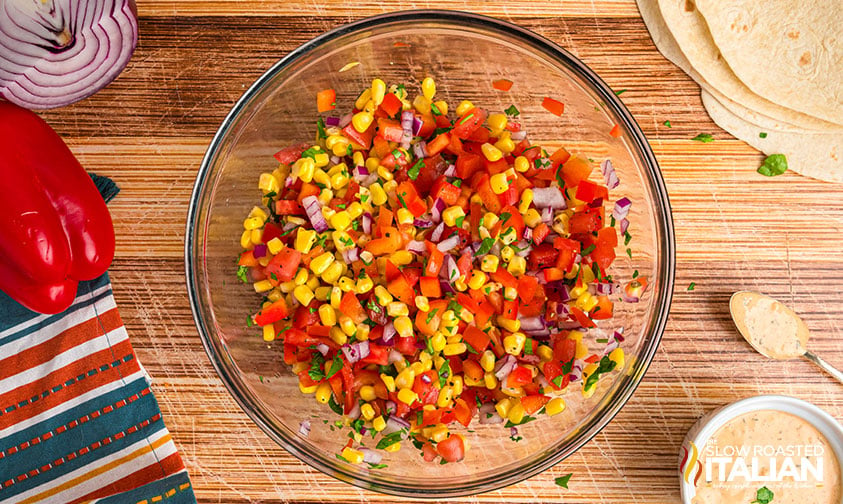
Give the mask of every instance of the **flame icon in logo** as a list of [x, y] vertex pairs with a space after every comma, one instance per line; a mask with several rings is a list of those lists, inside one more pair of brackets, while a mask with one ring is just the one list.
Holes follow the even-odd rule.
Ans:
[[[698, 449], [694, 443], [690, 441], [690, 450], [683, 446], [684, 455], [679, 467], [679, 469], [683, 476], [685, 482], [693, 485], [695, 488], [699, 479], [702, 474], [702, 464], [698, 457], [699, 453]], [[691, 481], [692, 475], [693, 477], [693, 481]]]

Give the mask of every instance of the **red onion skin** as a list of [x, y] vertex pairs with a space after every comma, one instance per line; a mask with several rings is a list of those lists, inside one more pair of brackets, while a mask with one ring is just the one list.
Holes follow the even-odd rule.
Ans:
[[[138, 38], [137, 10], [134, 0], [93, 1], [83, 2], [67, 0], [52, 6], [61, 18], [65, 28], [71, 30], [72, 43], [65, 47], [52, 50], [15, 38], [14, 34], [0, 28], [0, 37], [6, 41], [0, 45], [0, 76], [0, 96], [23, 107], [33, 109], [47, 109], [65, 106], [88, 97], [111, 83], [127, 65], [136, 47]], [[15, 31], [26, 31], [29, 36], [39, 36], [33, 30], [35, 25], [41, 26], [41, 20], [28, 24], [26, 14], [14, 9], [12, 1], [0, 5], [0, 17], [6, 17]], [[99, 3], [104, 3], [102, 16], [85, 25], [75, 15], [84, 16]], [[102, 51], [96, 49], [93, 55], [85, 50], [86, 44], [91, 47], [105, 47]], [[66, 67], [76, 69], [67, 72]], [[50, 43], [45, 39], [44, 46]]]

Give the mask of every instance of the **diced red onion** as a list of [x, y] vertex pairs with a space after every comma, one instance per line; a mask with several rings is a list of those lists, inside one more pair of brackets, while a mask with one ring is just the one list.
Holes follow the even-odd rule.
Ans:
[[343, 128], [349, 124], [350, 124], [352, 119], [353, 115], [352, 113], [349, 113], [340, 118], [339, 127]]
[[479, 407], [478, 414], [478, 422], [481, 424], [498, 424], [503, 422], [503, 418], [498, 414], [493, 403], [486, 403]]
[[498, 380], [504, 380], [514, 369], [516, 367], [517, 361], [514, 356], [510, 354], [506, 354], [504, 358], [497, 361], [494, 368], [495, 375]]
[[349, 264], [359, 259], [359, 250], [357, 247], [353, 247], [353, 248], [342, 251], [342, 255], [345, 262]]
[[355, 363], [366, 357], [370, 354], [370, 349], [368, 340], [357, 342], [356, 343], [343, 345], [341, 349], [349, 363]]
[[419, 118], [415, 117], [413, 117], [412, 132], [414, 136], [420, 135], [419, 134], [423, 125], [423, 123]]
[[618, 186], [620, 182], [612, 163], [610, 159], [605, 159], [601, 164], [601, 169], [608, 189], [614, 189]]
[[631, 207], [631, 202], [628, 197], [624, 197], [618, 200], [617, 200], [614, 206], [612, 215], [615, 219], [619, 221], [627, 217], [628, 214]]
[[417, 143], [413, 145], [413, 153], [417, 159], [422, 159], [428, 157], [428, 152], [426, 148], [426, 142], [422, 140]]
[[375, 450], [369, 448], [363, 447], [358, 448], [363, 454], [363, 461], [367, 463], [376, 465], [381, 463], [382, 459], [382, 455]]
[[401, 437], [401, 439], [406, 439], [407, 434], [409, 433], [410, 425], [407, 421], [391, 414], [387, 419], [385, 428], [381, 433], [385, 436], [390, 434], [404, 430], [404, 432]]
[[351, 410], [349, 413], [345, 414], [345, 416], [352, 420], [357, 419], [360, 415], [360, 405], [359, 403], [355, 401]]
[[402, 354], [396, 350], [393, 349], [389, 351], [388, 358], [388, 363], [391, 364], [404, 360], [404, 358]]
[[449, 164], [443, 174], [447, 177], [454, 177], [455, 175], [455, 165], [453, 164]]
[[382, 338], [384, 342], [388, 342], [394, 337], [397, 332], [394, 326], [393, 321], [390, 320], [384, 327], [383, 335]]
[[384, 412], [388, 415], [395, 412], [396, 410], [396, 404], [395, 402], [391, 400], [387, 400], [386, 402], [385, 400], [385, 408]]
[[302, 204], [314, 230], [320, 233], [328, 230], [328, 225], [321, 211], [321, 205], [316, 196], [311, 195], [302, 199]]
[[624, 218], [625, 219], [621, 219], [619, 225], [620, 223], [619, 230], [621, 235], [625, 234], [627, 231], [629, 227], [629, 223], [628, 219]]
[[460, 239], [458, 235], [454, 235], [441, 241], [437, 244], [437, 248], [442, 252], [449, 252], [460, 244]]
[[531, 241], [532, 239], [533, 232], [532, 228], [525, 226], [522, 236], [524, 240]]
[[626, 292], [622, 290], [621, 293], [621, 297], [623, 301], [623, 302], [630, 303], [637, 303], [641, 300], [637, 297], [633, 296], [629, 296]]
[[568, 286], [563, 284], [563, 289], [560, 289], [559, 291], [562, 297], [567, 298], [557, 304], [557, 314], [567, 317], [570, 313], [570, 309], [565, 302], [571, 299], [570, 295], [568, 292]]
[[549, 225], [552, 223], [553, 219], [553, 208], [549, 207], [545, 207], [547, 208], [542, 209], [540, 216], [541, 217], [541, 221]]
[[441, 291], [445, 294], [452, 294], [456, 292], [456, 291], [451, 281], [447, 280], [443, 278], [440, 278], [440, 287]]
[[340, 117], [329, 116], [325, 118], [325, 124], [328, 126], [339, 126], [340, 124]]
[[541, 208], [566, 209], [567, 207], [564, 196], [559, 188], [555, 187], [539, 188], [533, 188], [533, 202], [537, 208]]
[[266, 256], [267, 250], [267, 246], [264, 244], [259, 244], [254, 246], [253, 251], [253, 257], [256, 258], [261, 258]]
[[372, 215], [368, 212], [363, 214], [361, 221], [363, 232], [367, 234], [371, 234], [372, 230]]
[[425, 384], [429, 384], [431, 383], [431, 379], [429, 375], [425, 374], [424, 373], [421, 377], [421, 381], [425, 383]]
[[510, 436], [512, 436], [513, 437], [518, 435], [518, 431], [517, 427], [514, 427], [514, 426], [510, 428]]
[[326, 344], [322, 343], [316, 345], [316, 350], [320, 352], [320, 353], [323, 357], [327, 355], [330, 349]]
[[433, 203], [431, 210], [431, 218], [433, 222], [437, 223], [441, 221], [441, 212], [445, 210], [446, 206], [445, 202], [440, 198], [436, 198]]
[[332, 165], [335, 165], [340, 163], [341, 159], [340, 157], [335, 155], [331, 155], [329, 159]]
[[578, 253], [575, 257], [574, 259], [574, 263], [577, 264], [581, 264], [582, 260], [582, 255]]
[[364, 166], [355, 166], [352, 171], [352, 175], [355, 181], [361, 183], [367, 179], [370, 175], [368, 169]]
[[[533, 354], [525, 355], [518, 357], [518, 362], [522, 363], [534, 365], [539, 364], [541, 360], [540, 356]], [[549, 338], [550, 333], [547, 331], [546, 337], [538, 336], [539, 337], [529, 335], [535, 339], [543, 339], [545, 340]]]
[[433, 230], [430, 237], [430, 240], [434, 242], [438, 242], [441, 238], [444, 230], [444, 223], [440, 222]]
[[426, 247], [423, 241], [416, 240], [412, 240], [407, 244], [406, 249], [408, 251], [417, 254], [422, 254], [426, 251]]
[[550, 334], [550, 329], [542, 329], [540, 330], [524, 330], [523, 332], [528, 336], [534, 339], [544, 340], [549, 338]]
[[611, 295], [613, 292], [613, 284], [606, 282], [600, 282], [596, 284], [596, 290], [597, 294], [606, 295]]
[[303, 420], [300, 424], [299, 428], [299, 432], [302, 436], [307, 437], [309, 436], [311, 429], [311, 424], [310, 420]]
[[414, 220], [414, 225], [418, 228], [425, 229], [433, 227], [434, 223], [430, 220], [421, 218], [417, 218], [415, 219]]
[[521, 322], [521, 331], [538, 331], [546, 329], [547, 325], [543, 318], [539, 316], [528, 317], [522, 318], [519, 315], [519, 319]]
[[582, 330], [584, 329], [580, 323], [575, 321], [569, 320], [563, 320], [565, 321], [560, 321], [557, 325], [560, 329], [565, 330]]
[[569, 375], [570, 381], [573, 382], [579, 381], [582, 377], [582, 374], [584, 366], [584, 361], [581, 359], [576, 359], [573, 364], [571, 372]]
[[614, 331], [613, 338], [619, 342], [621, 342], [625, 341], [625, 339], [623, 335], [624, 331], [624, 327], [620, 327], [620, 328]]
[[516, 132], [511, 132], [510, 137], [512, 140], [517, 142], [523, 140], [527, 137], [527, 133], [525, 130], [521, 130]]
[[28, 109], [46, 109], [65, 106], [88, 97], [106, 86], [119, 75], [130, 59], [137, 43], [138, 31], [136, 6], [133, 0], [74, 1], [70, 0], [27, 0], [0, 2], [0, 94], [9, 101]]
[[295, 183], [295, 178], [291, 176], [288, 176], [285, 180], [285, 188], [287, 188], [292, 187]]
[[532, 250], [532, 245], [527, 242], [521, 241], [516, 244], [520, 248], [516, 253], [517, 256], [522, 257], [528, 257]]
[[440, 271], [440, 276], [451, 282], [457, 279], [460, 275], [459, 270], [457, 266], [456, 261], [452, 255], [446, 254], [444, 259], [443, 266]]
[[619, 347], [619, 343], [616, 339], [612, 338], [611, 338], [608, 343], [605, 349], [604, 350], [604, 355], [607, 355], [617, 348]]

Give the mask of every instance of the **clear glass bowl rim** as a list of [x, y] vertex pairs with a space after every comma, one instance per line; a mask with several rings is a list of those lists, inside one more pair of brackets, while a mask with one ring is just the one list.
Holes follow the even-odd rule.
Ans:
[[[421, 9], [394, 12], [368, 17], [340, 26], [314, 38], [295, 49], [274, 64], [252, 84], [231, 109], [215, 134], [201, 163], [189, 204], [185, 237], [185, 264], [187, 291], [192, 313], [202, 344], [222, 382], [240, 407], [269, 437], [300, 460], [326, 474], [359, 487], [397, 496], [421, 498], [451, 498], [486, 492], [514, 484], [547, 470], [586, 444], [610, 422], [631, 397], [647, 370], [657, 350], [666, 325], [674, 287], [675, 265], [675, 238], [669, 198], [655, 155], [636, 121], [607, 84], [582, 62], [562, 47], [533, 32], [512, 23], [482, 15], [454, 10]], [[563, 450], [546, 452], [543, 456], [522, 466], [520, 470], [450, 486], [411, 487], [382, 480], [363, 478], [278, 432], [272, 428], [265, 414], [244, 398], [238, 381], [231, 378], [237, 371], [224, 366], [207, 325], [200, 315], [198, 270], [193, 257], [202, 194], [213, 162], [219, 153], [221, 143], [241, 113], [272, 78], [303, 56], [342, 36], [392, 23], [413, 22], [441, 22], [484, 29], [503, 36], [513, 37], [560, 63], [578, 75], [618, 118], [620, 125], [644, 162], [648, 181], [657, 199], [653, 210], [663, 238], [659, 252], [660, 262], [658, 295], [665, 301], [658, 309], [651, 335], [651, 344], [640, 352], [636, 375], [625, 388], [618, 390], [604, 409], [604, 413]]]

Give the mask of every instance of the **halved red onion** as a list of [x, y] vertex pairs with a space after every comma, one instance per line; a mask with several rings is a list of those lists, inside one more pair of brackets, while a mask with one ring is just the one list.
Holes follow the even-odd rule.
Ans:
[[426, 384], [430, 384], [431, 383], [431, 379], [429, 375], [425, 374], [424, 373], [421, 377], [421, 381]]
[[256, 258], [261, 258], [266, 256], [267, 248], [268, 247], [264, 244], [259, 244], [254, 246], [253, 251], [253, 257]]
[[440, 287], [441, 291], [445, 294], [452, 294], [457, 292], [453, 285], [451, 281], [440, 277]]
[[438, 223], [441, 221], [441, 212], [445, 210], [446, 206], [445, 202], [440, 198], [436, 198], [433, 203], [431, 210], [431, 218], [433, 222]]
[[495, 375], [498, 380], [503, 380], [513, 371], [517, 364], [515, 357], [510, 354], [506, 354], [504, 358], [497, 361], [495, 365], [494, 370]]
[[302, 204], [314, 230], [320, 233], [328, 230], [327, 222], [322, 214], [321, 205], [316, 196], [311, 195], [302, 199]]
[[617, 200], [614, 206], [612, 215], [615, 219], [619, 221], [627, 217], [628, 214], [631, 207], [631, 201], [628, 197], [624, 197], [618, 200]]
[[325, 118], [325, 124], [328, 126], [339, 126], [340, 124], [340, 118], [332, 116], [329, 116]]
[[300, 423], [299, 432], [302, 436], [307, 437], [309, 436], [311, 429], [311, 421], [306, 419], [301, 422]]
[[449, 252], [460, 244], [460, 239], [458, 235], [453, 235], [441, 241], [437, 244], [437, 248], [442, 252]]
[[125, 68], [136, 46], [138, 33], [136, 9], [134, 0], [17, 0], [0, 1], [0, 94], [9, 101], [30, 109], [48, 109], [67, 105], [86, 98], [109, 84]]
[[549, 207], [555, 209], [566, 209], [567, 205], [564, 197], [560, 189], [556, 187], [549, 187], [545, 188], [533, 188], [533, 202], [537, 208], [545, 208]]
[[426, 251], [425, 242], [417, 240], [412, 240], [407, 244], [406, 249], [408, 251], [417, 254], [422, 254]]
[[608, 189], [614, 189], [618, 186], [620, 182], [612, 163], [610, 159], [606, 159], [601, 162], [601, 169]]
[[620, 327], [620, 328], [614, 331], [613, 338], [619, 342], [623, 342], [625, 339], [623, 335], [624, 331], [624, 327]]

